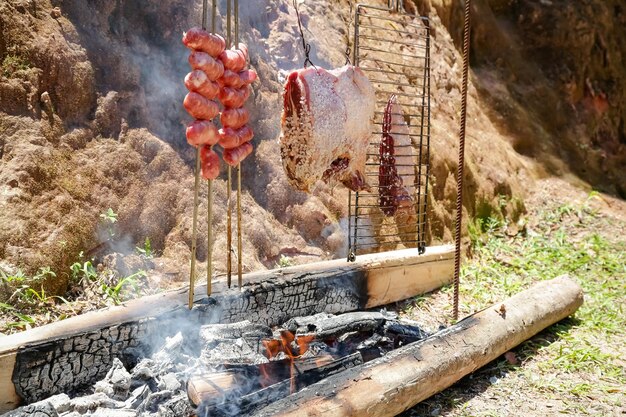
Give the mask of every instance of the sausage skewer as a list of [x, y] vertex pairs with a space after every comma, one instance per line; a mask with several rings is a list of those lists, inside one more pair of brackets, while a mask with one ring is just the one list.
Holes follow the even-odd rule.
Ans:
[[220, 88], [216, 80], [223, 75], [224, 69], [221, 61], [217, 58], [225, 47], [225, 40], [215, 33], [216, 0], [212, 2], [213, 17], [212, 22], [212, 34], [206, 33], [208, 0], [203, 0], [202, 19], [202, 29], [194, 28], [183, 34], [183, 43], [192, 50], [188, 61], [193, 70], [185, 77], [185, 85], [189, 91], [183, 103], [186, 110], [196, 120], [187, 127], [186, 134], [189, 144], [196, 147], [196, 154], [192, 232], [189, 303], [189, 309], [193, 306], [196, 276], [197, 234], [198, 205], [200, 173], [208, 180], [208, 210], [207, 219], [208, 223], [207, 286], [207, 295], [211, 295], [212, 287], [212, 202], [212, 180], [219, 175], [219, 156], [213, 151], [212, 147], [219, 139], [219, 133], [212, 121], [219, 112], [218, 104], [212, 100], [218, 97]]
[[[189, 292], [188, 306], [190, 310], [192, 309], [194, 300], [196, 264], [197, 241], [197, 227], [198, 205], [198, 198], [199, 184], [201, 165], [201, 147], [199, 143], [196, 149], [195, 178], [194, 181], [194, 202], [193, 209], [192, 232], [191, 257]], [[203, 0], [202, 21], [202, 29], [206, 30], [206, 18], [207, 0]], [[217, 0], [213, 0], [214, 4]]]

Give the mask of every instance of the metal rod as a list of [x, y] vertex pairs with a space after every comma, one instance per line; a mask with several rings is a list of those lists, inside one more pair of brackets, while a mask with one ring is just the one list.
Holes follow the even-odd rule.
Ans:
[[463, 43], [463, 72], [461, 104], [461, 119], [459, 135], [459, 149], [457, 173], [457, 190], [456, 211], [455, 234], [455, 260], [453, 306], [453, 314], [454, 320], [458, 320], [459, 310], [459, 286], [460, 280], [461, 246], [462, 214], [462, 199], [464, 168], [464, 159], [466, 128], [467, 106], [467, 90], [469, 70], [470, 38], [470, 20], [471, 0], [465, 0]]
[[[242, 168], [239, 162], [237, 172], [237, 213], [237, 244], [238, 278], [238, 285], [241, 290], [243, 284], [242, 271], [242, 231], [241, 195], [241, 182]], [[234, 0], [234, 31], [235, 45], [238, 49], [239, 41], [239, 0]]]
[[190, 279], [189, 286], [189, 299], [188, 306], [190, 310], [193, 305], [195, 286], [196, 261], [197, 243], [197, 228], [198, 206], [199, 183], [201, 166], [200, 161], [200, 147], [198, 147], [196, 151], [195, 173], [194, 188], [194, 201], [193, 210], [192, 231], [191, 254]]
[[[212, 234], [213, 204], [213, 180], [209, 179], [207, 182], [207, 285], [207, 296], [212, 295], [212, 282], [213, 270], [212, 255], [213, 251]], [[212, 8], [211, 31], [215, 35], [216, 28], [217, 0], [212, 0]]]
[[[228, 165], [227, 172], [227, 285], [229, 289], [232, 284], [232, 169], [230, 165]], [[231, 0], [227, 0], [227, 13], [226, 48], [230, 48], [232, 40], [231, 35], [231, 17], [232, 13], [231, 6]]]
[[[197, 243], [197, 226], [199, 190], [201, 163], [200, 158], [200, 146], [198, 146], [196, 150], [195, 170], [194, 187], [194, 200], [192, 224], [191, 260], [190, 270], [188, 307], [191, 309], [193, 305], [195, 289], [196, 267]], [[208, 5], [208, 0], [203, 0], [202, 19], [202, 29], [206, 30], [206, 17]]]
[[230, 164], [227, 169], [227, 284], [230, 289], [232, 282], [232, 195], [232, 170]]

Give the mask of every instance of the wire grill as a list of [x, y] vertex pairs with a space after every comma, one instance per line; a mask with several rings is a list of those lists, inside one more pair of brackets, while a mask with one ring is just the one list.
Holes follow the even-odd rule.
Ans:
[[[376, 107], [373, 136], [368, 149], [366, 168], [366, 177], [371, 190], [349, 193], [349, 241], [348, 260], [353, 261], [358, 254], [406, 248], [417, 248], [420, 254], [425, 251], [425, 239], [429, 167], [430, 129], [430, 31], [428, 18], [406, 13], [398, 1], [390, 1], [387, 7], [359, 4], [355, 7], [354, 64], [366, 74], [376, 90]], [[384, 205], [389, 204], [386, 175], [393, 175], [395, 169], [402, 180], [401, 185], [410, 199], [406, 207], [391, 214], [393, 209]], [[385, 157], [381, 148], [385, 119], [385, 110], [391, 95], [395, 95], [401, 111], [396, 107], [390, 112], [392, 119], [386, 121], [386, 130], [394, 132], [394, 158]]]

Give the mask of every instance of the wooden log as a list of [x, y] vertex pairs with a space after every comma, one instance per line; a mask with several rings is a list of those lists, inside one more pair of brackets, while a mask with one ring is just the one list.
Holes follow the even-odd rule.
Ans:
[[549, 326], [574, 313], [583, 302], [583, 293], [581, 287], [566, 275], [549, 281], [539, 282], [529, 289], [471, 316], [425, 340], [413, 343], [363, 365], [325, 379], [265, 408], [254, 415], [259, 416], [395, 416], [434, 394], [448, 387], [466, 375], [476, 370]]
[[255, 411], [287, 396], [291, 393], [324, 378], [347, 370], [364, 363], [359, 352], [334, 360], [330, 360], [325, 356], [319, 358], [320, 362], [314, 365], [310, 363], [297, 365], [290, 377], [261, 389], [254, 380], [238, 377], [230, 371], [225, 375], [222, 373], [197, 376], [190, 378], [187, 385], [188, 395], [193, 404], [198, 406], [197, 415], [219, 416], [226, 415], [248, 415]]
[[449, 246], [428, 247], [422, 256], [414, 249], [359, 256], [356, 262], [349, 263], [344, 260], [333, 260], [269, 271], [260, 271], [244, 275], [244, 288], [227, 289], [222, 281], [214, 283], [212, 296], [206, 299], [206, 286], [197, 287], [194, 311], [190, 312], [185, 308], [189, 294], [187, 288], [129, 301], [120, 306], [89, 313], [9, 336], [0, 338], [0, 413], [18, 407], [21, 401], [34, 402], [60, 392], [68, 392], [93, 383], [106, 374], [113, 358], [122, 356], [131, 348], [143, 347], [148, 342], [158, 344], [156, 337], [172, 336], [168, 331], [179, 331], [175, 323], [187, 322], [210, 323], [229, 323], [247, 320], [257, 324], [274, 325], [282, 323], [291, 317], [314, 314], [319, 312], [340, 313], [373, 307], [405, 299], [437, 288], [451, 281], [453, 273], [453, 248]]

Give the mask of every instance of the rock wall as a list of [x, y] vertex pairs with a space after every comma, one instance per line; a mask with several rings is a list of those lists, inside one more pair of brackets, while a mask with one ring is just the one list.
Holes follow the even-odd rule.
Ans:
[[[148, 236], [159, 256], [151, 275], [162, 287], [187, 277], [190, 248], [194, 151], [186, 145], [182, 128], [187, 120], [181, 107], [187, 53], [180, 43], [181, 32], [200, 21], [201, 2], [169, 0], [147, 4], [128, 1], [100, 2], [9, 0], [0, 3], [0, 234], [0, 267], [7, 270], [23, 269], [30, 273], [50, 265], [58, 278], [47, 283], [49, 291], [61, 293], [68, 287], [68, 268], [81, 253], [98, 258], [109, 252], [130, 253]], [[471, 218], [499, 211], [514, 221], [524, 211], [523, 198], [528, 183], [539, 176], [577, 174], [579, 178], [618, 194], [624, 193], [624, 73], [621, 57], [625, 16], [619, 1], [546, 2], [475, 0], [464, 209]], [[256, 134], [254, 155], [243, 165], [244, 270], [270, 268], [285, 254], [297, 263], [346, 255], [347, 192], [322, 185], [311, 196], [290, 189], [282, 170], [278, 149], [281, 84], [285, 71], [302, 66], [303, 58], [295, 14], [290, 0], [242, 1], [240, 14], [242, 39], [251, 46], [252, 65], [260, 74], [249, 106]], [[459, 50], [462, 4], [448, 0], [420, 0], [404, 4], [430, 16], [432, 31], [432, 132], [429, 240], [436, 242], [452, 240], [461, 67]], [[305, 1], [300, 5], [304, 32], [312, 46], [312, 62], [325, 67], [341, 66], [352, 27], [348, 0], [330, 0], [321, 2]], [[225, 231], [225, 173], [216, 182], [214, 230]], [[218, 232], [215, 243], [214, 264], [219, 272], [225, 269], [226, 237]], [[110, 207], [119, 215], [113, 231], [98, 216]], [[199, 238], [199, 260], [205, 259], [206, 242]], [[202, 186], [200, 214], [206, 211], [206, 189]], [[206, 236], [207, 222], [201, 215], [199, 236]]]

